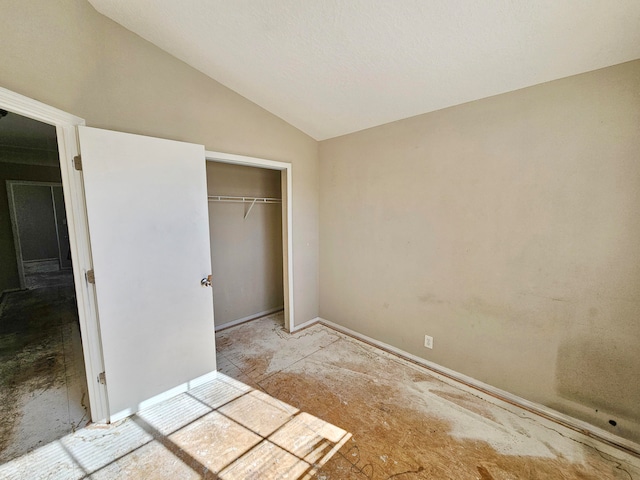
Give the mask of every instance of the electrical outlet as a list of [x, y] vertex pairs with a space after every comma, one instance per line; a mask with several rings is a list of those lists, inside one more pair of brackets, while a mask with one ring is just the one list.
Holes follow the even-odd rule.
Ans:
[[433, 347], [433, 337], [426, 335], [425, 334], [424, 346], [427, 348], [432, 349]]

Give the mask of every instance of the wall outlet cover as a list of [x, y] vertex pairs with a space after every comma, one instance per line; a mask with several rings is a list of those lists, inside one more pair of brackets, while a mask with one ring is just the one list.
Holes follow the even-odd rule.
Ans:
[[426, 335], [425, 334], [424, 346], [427, 348], [432, 349], [433, 347], [433, 337]]

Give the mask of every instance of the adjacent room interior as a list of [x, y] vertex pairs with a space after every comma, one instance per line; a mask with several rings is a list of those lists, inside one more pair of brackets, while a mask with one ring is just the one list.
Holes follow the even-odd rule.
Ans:
[[0, 422], [0, 477], [131, 478], [320, 478], [325, 479], [480, 478], [640, 479], [640, 242], [640, 5], [636, 2], [508, 2], [424, 1], [294, 4], [290, 2], [127, 2], [123, 0], [11, 0], [3, 5], [4, 26], [0, 31], [0, 189], [0, 399], [5, 407]]
[[64, 198], [62, 189], [55, 128], [6, 111], [0, 126], [0, 242], [2, 253], [0, 272], [2, 297], [0, 307], [0, 398], [3, 406], [0, 416], [0, 461], [5, 462], [75, 431], [89, 423], [86, 380], [72, 270]]

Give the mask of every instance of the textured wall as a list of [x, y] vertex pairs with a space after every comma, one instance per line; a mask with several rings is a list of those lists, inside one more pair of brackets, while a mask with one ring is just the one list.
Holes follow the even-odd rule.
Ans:
[[[250, 208], [249, 204], [209, 202], [209, 224], [211, 239], [211, 250], [215, 320], [216, 326], [283, 306], [282, 208], [280, 204], [255, 204], [245, 219], [245, 212]], [[281, 171], [212, 162], [207, 162], [207, 188], [209, 195], [247, 196], [281, 198]]]
[[[321, 316], [325, 318], [492, 385], [575, 416], [630, 439], [640, 442], [640, 321], [640, 60], [435, 112], [320, 143], [321, 187]], [[424, 334], [434, 335], [434, 350], [423, 348]]]
[[296, 323], [301, 323], [318, 316], [318, 177], [317, 142], [278, 118], [96, 12], [85, 0], [9, 0], [2, 3], [3, 27], [0, 31], [0, 86], [20, 93], [84, 118], [90, 126], [203, 144], [207, 149], [289, 162], [293, 163], [293, 254], [295, 310]]
[[589, 1], [587, 9], [575, 0], [504, 1], [435, 0], [263, 1], [191, 1], [188, 8], [176, 0], [90, 0], [99, 10], [202, 71], [321, 140], [474, 100], [640, 58], [640, 4], [637, 0]]

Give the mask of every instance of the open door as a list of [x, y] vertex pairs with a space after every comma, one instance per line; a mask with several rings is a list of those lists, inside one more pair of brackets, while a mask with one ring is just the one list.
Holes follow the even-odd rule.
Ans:
[[115, 421], [171, 394], [177, 394], [206, 379], [216, 369], [212, 291], [200, 282], [210, 271], [210, 255], [204, 146], [78, 126], [101, 338], [102, 342], [110, 421]]

